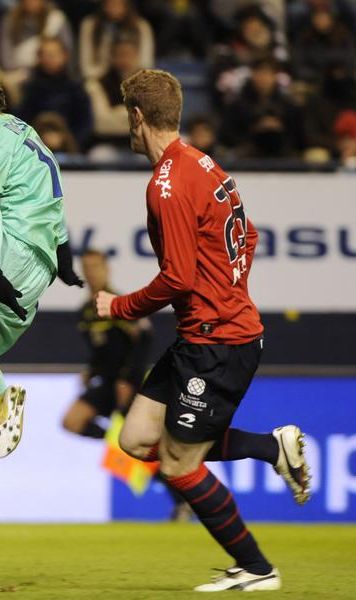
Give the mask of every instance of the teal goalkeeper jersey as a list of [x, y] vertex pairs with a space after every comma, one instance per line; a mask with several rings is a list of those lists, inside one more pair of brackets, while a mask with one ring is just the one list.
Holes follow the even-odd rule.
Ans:
[[14, 116], [0, 113], [0, 229], [7, 232], [35, 249], [44, 259], [55, 276], [57, 268], [57, 258], [56, 254], [57, 246], [67, 241], [68, 237], [64, 219], [63, 196], [60, 173], [57, 161], [51, 152], [43, 143], [33, 128]]

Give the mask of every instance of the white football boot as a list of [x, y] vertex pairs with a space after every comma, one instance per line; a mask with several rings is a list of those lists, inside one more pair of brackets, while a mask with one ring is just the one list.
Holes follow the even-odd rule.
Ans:
[[274, 466], [274, 470], [281, 475], [293, 494], [295, 501], [302, 506], [310, 497], [310, 468], [308, 467], [304, 453], [304, 435], [298, 427], [294, 425], [289, 425], [274, 429], [272, 433], [279, 445], [279, 452], [277, 464]]
[[264, 591], [269, 591], [281, 589], [281, 579], [278, 570], [274, 568], [268, 575], [256, 575], [238, 567], [233, 567], [226, 570], [222, 575], [214, 577], [211, 583], [201, 585], [194, 588], [194, 591], [203, 592], [219, 592], [229, 590], [233, 590], [245, 592]]
[[8, 414], [8, 402], [6, 398], [5, 397], [5, 391], [4, 393], [0, 395], [0, 426], [7, 420]]
[[23, 427], [23, 414], [26, 392], [21, 386], [10, 386], [5, 391], [0, 404], [0, 458], [4, 458], [16, 449], [21, 439]]

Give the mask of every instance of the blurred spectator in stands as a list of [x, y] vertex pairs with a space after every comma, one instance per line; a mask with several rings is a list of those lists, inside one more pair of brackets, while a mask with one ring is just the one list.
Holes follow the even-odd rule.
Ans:
[[234, 156], [231, 156], [228, 150], [224, 148], [218, 143], [217, 128], [212, 117], [205, 115], [197, 115], [191, 119], [187, 126], [187, 142], [198, 149], [202, 152], [212, 157], [217, 161], [224, 161], [230, 163]]
[[249, 64], [262, 54], [271, 53], [277, 60], [282, 61], [286, 60], [287, 56], [284, 39], [280, 35], [277, 29], [276, 24], [257, 4], [245, 7], [235, 15], [235, 25], [232, 43], [232, 47], [238, 59], [239, 63], [245, 64]]
[[241, 8], [253, 5], [257, 5], [277, 24], [280, 31], [283, 32], [285, 27], [285, 0], [208, 0], [207, 4], [211, 15], [217, 19], [224, 28], [227, 31], [231, 30], [231, 24], [236, 14]]
[[87, 81], [86, 88], [91, 98], [94, 117], [94, 144], [105, 143], [119, 147], [128, 142], [129, 127], [127, 113], [123, 100], [120, 87], [123, 80], [135, 72], [139, 67], [139, 45], [137, 36], [129, 34], [114, 42], [112, 48], [111, 65], [101, 79], [91, 79]]
[[137, 15], [132, 0], [102, 0], [99, 9], [95, 15], [89, 16], [83, 20], [80, 30], [80, 63], [82, 75], [86, 78], [99, 78], [103, 76], [109, 66], [112, 43], [125, 32], [137, 34], [139, 41], [140, 67], [152, 67], [154, 63], [154, 40], [151, 27], [147, 21]]
[[267, 55], [273, 56], [280, 63], [286, 62], [287, 54], [284, 36], [277, 29], [276, 24], [256, 3], [237, 12], [233, 21], [233, 29], [229, 43], [217, 47], [213, 70], [213, 94], [218, 104], [228, 102], [232, 96], [238, 91], [248, 75], [247, 68], [258, 59]]
[[57, 113], [47, 112], [39, 114], [33, 122], [33, 126], [38, 133], [45, 144], [56, 156], [62, 163], [64, 159], [71, 159], [79, 154], [79, 147], [64, 118]]
[[56, 4], [63, 10], [68, 17], [76, 33], [78, 32], [81, 21], [87, 16], [91, 14], [97, 10], [101, 0], [56, 0]]
[[237, 148], [238, 156], [246, 158], [281, 157], [294, 156], [301, 143], [298, 134], [299, 113], [295, 105], [278, 82], [278, 64], [272, 59], [259, 59], [252, 65], [251, 75], [233, 101], [226, 107], [222, 116], [221, 142], [227, 146]]
[[78, 144], [84, 149], [92, 130], [92, 116], [90, 100], [82, 84], [71, 77], [68, 72], [69, 54], [62, 40], [58, 38], [43, 38], [39, 51], [39, 62], [31, 77], [25, 86], [22, 102], [17, 110], [17, 114], [31, 124], [40, 113], [49, 111], [57, 113], [63, 117], [73, 133]]
[[5, 70], [29, 69], [35, 66], [40, 42], [42, 36], [57, 37], [61, 40], [69, 53], [72, 47], [72, 33], [65, 15], [48, 0], [19, 0], [14, 8], [10, 9], [4, 18], [1, 28], [0, 56], [2, 65]]
[[311, 97], [315, 94], [315, 87], [314, 85], [304, 81], [290, 79], [289, 84], [288, 91], [295, 104], [302, 110], [304, 110]]
[[346, 109], [356, 110], [356, 82], [351, 72], [342, 64], [337, 64], [330, 67], [327, 72], [323, 83], [320, 87], [310, 98], [305, 107], [303, 120], [305, 131], [306, 147], [310, 149], [323, 148], [332, 154], [334, 143], [334, 139], [333, 126], [338, 115]]
[[188, 143], [206, 154], [214, 156], [217, 145], [217, 137], [216, 128], [211, 119], [206, 116], [194, 116], [188, 124], [187, 132], [188, 136]]
[[293, 45], [294, 41], [301, 31], [309, 25], [311, 12], [314, 10], [325, 9], [334, 11], [340, 18], [345, 26], [356, 34], [356, 5], [355, 0], [289, 0], [286, 4], [286, 24], [288, 37]]
[[30, 74], [30, 70], [36, 65], [41, 36], [55, 36], [61, 39], [69, 51], [71, 52], [73, 43], [71, 30], [65, 15], [48, 0], [18, 0], [8, 11], [5, 15], [0, 26], [0, 65], [4, 69], [9, 96], [11, 103], [16, 105], [20, 100], [21, 87]]
[[6, 73], [0, 70], [0, 86], [5, 92], [6, 101], [7, 105], [7, 110], [12, 113], [13, 101], [12, 95], [11, 93], [11, 89], [8, 85], [6, 74]]
[[204, 13], [202, 9], [204, 4], [201, 0], [144, 0], [139, 3], [141, 12], [148, 18], [154, 27], [156, 36], [157, 46], [157, 54], [161, 57], [172, 57], [184, 58], [193, 57], [198, 59], [205, 58], [209, 43], [209, 35], [207, 31], [207, 26], [203, 16]]
[[16, 3], [16, 0], [0, 0], [0, 15], [9, 9], [14, 7]]
[[310, 23], [300, 33], [295, 40], [292, 54], [294, 75], [298, 79], [311, 82], [320, 82], [328, 68], [336, 62], [343, 64], [347, 69], [352, 70], [355, 68], [355, 45], [353, 37], [350, 32], [331, 9], [326, 7], [322, 7], [313, 9], [310, 18]]
[[334, 133], [336, 136], [335, 145], [336, 155], [342, 166], [348, 169], [356, 170], [356, 111], [349, 111], [341, 112], [336, 120], [334, 126]]

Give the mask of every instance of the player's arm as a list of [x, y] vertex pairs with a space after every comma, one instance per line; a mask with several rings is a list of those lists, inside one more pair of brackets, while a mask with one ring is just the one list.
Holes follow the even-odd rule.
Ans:
[[84, 283], [75, 272], [73, 268], [73, 260], [72, 253], [69, 241], [67, 241], [57, 246], [57, 254], [58, 268], [57, 275], [66, 285], [71, 286], [77, 286], [81, 288], [84, 286]]
[[147, 286], [131, 294], [119, 297], [100, 292], [97, 297], [97, 309], [100, 317], [110, 316], [131, 320], [146, 316], [174, 302], [179, 296], [189, 293], [192, 289], [195, 278], [197, 254], [197, 237], [198, 231], [197, 218], [192, 205], [185, 195], [179, 196], [174, 191], [170, 198], [158, 198], [157, 216], [162, 254], [161, 271]]
[[254, 255], [256, 246], [258, 241], [258, 233], [256, 229], [252, 223], [249, 219], [247, 219], [246, 240], [246, 256], [247, 272], [248, 274], [251, 268]]

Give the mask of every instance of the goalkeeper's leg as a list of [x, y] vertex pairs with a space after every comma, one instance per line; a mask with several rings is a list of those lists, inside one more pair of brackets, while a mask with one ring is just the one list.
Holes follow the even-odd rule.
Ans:
[[[19, 290], [23, 294], [20, 303], [27, 311], [26, 320], [23, 321], [8, 307], [0, 302], [0, 356], [13, 347], [19, 338], [31, 325], [37, 310], [38, 299], [51, 283], [52, 275], [48, 267], [32, 248], [3, 231], [0, 255], [0, 267], [15, 289]], [[4, 457], [13, 452], [21, 439], [23, 424], [23, 412], [25, 397], [25, 391], [21, 386], [17, 385], [6, 387], [3, 375], [0, 371], [0, 457]]]

